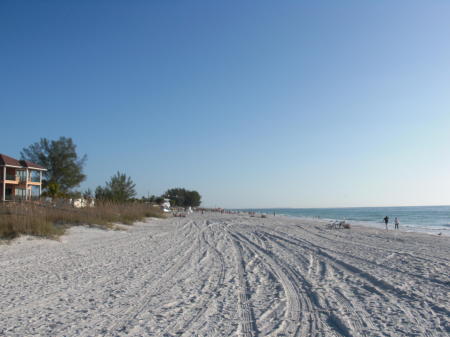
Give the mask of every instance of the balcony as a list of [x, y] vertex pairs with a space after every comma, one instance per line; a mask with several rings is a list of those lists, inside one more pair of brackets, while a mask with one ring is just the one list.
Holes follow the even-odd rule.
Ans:
[[15, 202], [21, 201], [25, 201], [26, 199], [26, 197], [24, 196], [8, 194], [5, 195], [5, 200], [8, 201], [17, 201]]
[[6, 194], [5, 196], [5, 200], [8, 201], [20, 201], [25, 200], [25, 196], [9, 194]]
[[41, 200], [41, 197], [38, 195], [28, 195], [28, 197], [25, 197], [25, 195], [21, 195], [5, 194], [5, 201], [21, 202], [22, 201], [37, 201]]
[[[41, 178], [39, 174], [37, 174], [30, 172], [27, 179], [26, 171], [18, 171], [14, 174], [8, 173], [5, 176], [5, 180], [11, 182], [15, 182], [16, 184], [20, 184], [22, 185], [28, 183], [32, 183], [37, 184], [41, 183]], [[3, 175], [0, 174], [0, 181], [3, 181]]]
[[6, 180], [5, 181], [18, 183], [19, 178], [16, 175], [12, 174], [6, 174], [5, 179], [3, 179], [3, 176], [0, 176], [0, 181]]

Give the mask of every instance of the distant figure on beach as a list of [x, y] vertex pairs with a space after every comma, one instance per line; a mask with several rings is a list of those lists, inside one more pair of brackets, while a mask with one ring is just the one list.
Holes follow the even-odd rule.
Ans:
[[386, 230], [388, 230], [388, 226], [389, 218], [390, 217], [386, 216], [385, 215], [384, 220], [386, 228]]
[[395, 230], [396, 228], [398, 231], [399, 227], [399, 221], [397, 217], [396, 216], [394, 222], [395, 226]]
[[274, 217], [276, 215], [274, 210], [273, 215]]

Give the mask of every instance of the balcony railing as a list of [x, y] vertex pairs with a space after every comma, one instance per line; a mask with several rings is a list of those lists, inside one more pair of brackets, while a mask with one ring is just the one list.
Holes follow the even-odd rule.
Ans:
[[23, 199], [18, 196], [16, 196], [12, 194], [5, 194], [5, 200], [8, 201], [19, 201]]
[[[6, 174], [6, 178], [5, 180], [18, 182], [21, 183], [25, 183], [27, 182], [27, 178], [26, 175], [20, 174]], [[41, 180], [40, 176], [36, 176], [30, 175], [28, 177], [28, 182], [39, 183], [41, 182]], [[0, 181], [3, 180], [3, 175], [0, 175]]]
[[37, 201], [41, 200], [41, 197], [39, 196], [28, 196], [27, 200], [25, 197], [26, 196], [20, 196], [16, 195], [6, 194], [5, 196], [5, 200], [8, 201], [20, 202], [23, 201]]
[[6, 180], [15, 181], [16, 181], [16, 175], [10, 174], [6, 174]]

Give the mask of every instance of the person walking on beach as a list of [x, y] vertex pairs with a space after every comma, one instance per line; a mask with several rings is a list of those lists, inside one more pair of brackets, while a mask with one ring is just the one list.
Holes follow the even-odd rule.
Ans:
[[384, 220], [386, 228], [386, 230], [388, 230], [388, 226], [389, 218], [390, 217], [386, 216], [385, 215]]
[[396, 216], [394, 221], [395, 227], [395, 229], [398, 230], [399, 228], [399, 221], [397, 217]]

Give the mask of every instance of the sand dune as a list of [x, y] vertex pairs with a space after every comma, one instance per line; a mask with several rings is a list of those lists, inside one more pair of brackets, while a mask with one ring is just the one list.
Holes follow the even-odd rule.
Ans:
[[239, 215], [206, 214], [167, 220], [153, 220], [133, 226], [128, 231], [109, 231], [80, 227], [73, 228], [60, 242], [22, 238], [9, 245], [0, 245], [0, 336], [322, 336], [450, 336], [450, 238], [411, 233], [397, 233], [367, 228], [353, 228], [349, 230], [329, 230], [322, 222], [282, 217], [255, 218]]

